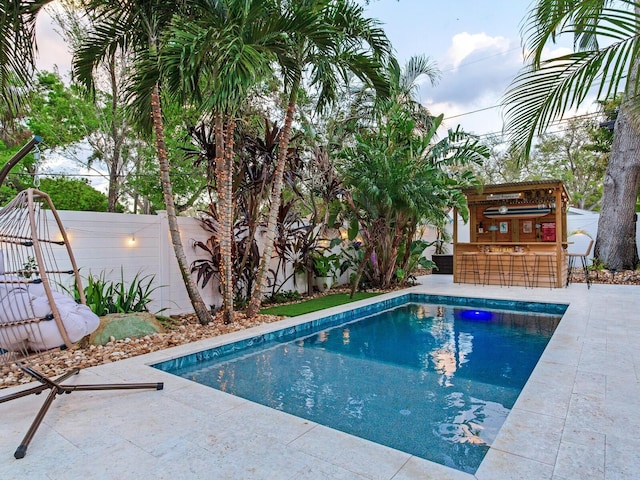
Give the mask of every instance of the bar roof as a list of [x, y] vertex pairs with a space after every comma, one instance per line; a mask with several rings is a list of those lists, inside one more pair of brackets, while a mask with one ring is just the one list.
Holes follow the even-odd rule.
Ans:
[[562, 191], [563, 200], [568, 203], [570, 198], [565, 186], [561, 180], [553, 179], [548, 179], [546, 180], [539, 180], [520, 182], [497, 184], [490, 184], [463, 189], [463, 193], [468, 197], [496, 193], [501, 193], [528, 190], [537, 190], [556, 189], [560, 188]]

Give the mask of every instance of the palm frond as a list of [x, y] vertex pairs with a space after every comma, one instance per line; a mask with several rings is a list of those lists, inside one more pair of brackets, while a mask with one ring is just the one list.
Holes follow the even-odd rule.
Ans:
[[4, 106], [2, 114], [8, 117], [15, 116], [23, 100], [24, 88], [32, 82], [35, 63], [35, 53], [37, 49], [35, 34], [35, 24], [37, 16], [41, 9], [53, 0], [4, 0], [0, 5], [0, 98], [3, 102]]
[[[577, 108], [592, 91], [601, 99], [608, 98], [620, 91], [630, 70], [638, 67], [635, 63], [640, 46], [637, 25], [640, 21], [640, 16], [633, 11], [621, 8], [609, 8], [594, 0], [587, 0], [577, 13], [568, 7], [575, 2], [542, 1], [549, 9], [545, 11], [550, 16], [541, 25], [533, 36], [533, 43], [536, 48], [530, 58], [531, 64], [517, 76], [505, 94], [502, 103], [505, 109], [506, 119], [505, 127], [515, 144], [528, 154], [534, 137], [543, 133], [552, 121], [560, 118], [572, 108]], [[592, 36], [610, 42], [606, 47], [579, 51], [547, 60], [540, 60], [542, 44], [552, 34], [549, 30], [542, 32], [546, 29], [560, 28], [562, 33]], [[627, 91], [633, 96], [637, 94], [638, 84], [627, 86]], [[628, 7], [632, 2], [625, 1], [620, 2]]]
[[426, 77], [430, 81], [431, 85], [435, 85], [441, 76], [440, 72], [435, 61], [428, 56], [420, 55], [414, 55], [408, 59], [404, 66], [402, 73], [398, 80], [400, 89], [408, 94], [412, 94], [417, 87], [417, 81], [422, 77]]

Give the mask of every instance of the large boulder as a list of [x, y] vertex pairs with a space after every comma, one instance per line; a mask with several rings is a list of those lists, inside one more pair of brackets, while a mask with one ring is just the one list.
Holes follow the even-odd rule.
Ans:
[[110, 341], [112, 336], [116, 340], [128, 338], [136, 338], [157, 333], [163, 333], [164, 329], [153, 314], [146, 312], [139, 312], [135, 313], [127, 313], [109, 314], [100, 318], [100, 325], [96, 331], [90, 335], [89, 342], [94, 345], [105, 345]]

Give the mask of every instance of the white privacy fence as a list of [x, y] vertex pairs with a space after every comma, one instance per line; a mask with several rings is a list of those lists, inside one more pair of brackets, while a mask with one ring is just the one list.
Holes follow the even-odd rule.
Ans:
[[[161, 212], [157, 215], [144, 215], [67, 211], [58, 211], [68, 236], [82, 277], [105, 275], [106, 279], [118, 282], [123, 275], [127, 287], [137, 274], [154, 276], [153, 286], [158, 287], [150, 297], [154, 300], [148, 305], [151, 312], [162, 310], [165, 315], [193, 312], [192, 307], [178, 267], [170, 237], [166, 212]], [[178, 217], [179, 229], [188, 264], [198, 259], [208, 258], [206, 252], [194, 247], [195, 240], [205, 242], [212, 234], [203, 229], [198, 219], [187, 217]], [[212, 280], [204, 288], [197, 286], [206, 305], [220, 307], [221, 301], [217, 281]], [[293, 290], [306, 291], [305, 279], [298, 275], [296, 286], [291, 279], [284, 285], [283, 290]], [[191, 276], [196, 282], [196, 272]]]
[[[158, 287], [151, 296], [153, 300], [149, 305], [150, 311], [155, 312], [164, 309], [165, 314], [187, 313], [193, 310], [181, 277], [169, 235], [166, 213], [161, 211], [158, 215], [138, 215], [90, 212], [58, 211], [69, 238], [82, 277], [103, 275], [109, 280], [116, 282], [121, 281], [121, 271], [127, 286], [136, 274], [154, 276], [153, 286]], [[211, 234], [204, 230], [197, 219], [179, 216], [178, 221], [185, 252], [189, 265], [196, 259], [207, 257], [204, 252], [195, 249], [193, 245], [195, 240], [206, 241]], [[568, 216], [568, 232], [582, 230], [588, 233], [595, 239], [599, 215], [595, 213]], [[205, 304], [219, 306], [221, 302], [217, 283], [211, 281], [204, 289], [199, 286]], [[296, 285], [290, 279], [282, 290], [306, 291], [305, 276], [298, 276]], [[461, 222], [459, 226], [459, 242], [468, 241], [468, 227]], [[435, 229], [427, 227], [423, 237], [428, 240], [435, 240]], [[432, 248], [424, 252], [428, 258], [432, 252]]]
[[[162, 212], [158, 215], [136, 215], [108, 213], [65, 211], [58, 211], [68, 236], [82, 277], [104, 275], [107, 280], [118, 282], [123, 277], [127, 286], [136, 275], [145, 276], [150, 275], [154, 277], [153, 286], [158, 287], [151, 296], [153, 300], [149, 305], [150, 311], [155, 312], [164, 309], [165, 314], [191, 312], [192, 308], [180, 274], [172, 245], [170, 239], [166, 214]], [[189, 264], [198, 258], [203, 258], [204, 254], [195, 250], [192, 245], [194, 240], [206, 240], [210, 235], [202, 229], [198, 221], [192, 218], [179, 217], [179, 224], [185, 252]], [[206, 304], [211, 305], [219, 304], [212, 283], [200, 291]]]

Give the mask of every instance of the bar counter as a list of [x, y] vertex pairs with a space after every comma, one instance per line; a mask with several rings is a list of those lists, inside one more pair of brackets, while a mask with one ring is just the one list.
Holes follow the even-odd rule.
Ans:
[[542, 287], [557, 288], [563, 287], [566, 278], [568, 265], [567, 246], [566, 242], [560, 244], [561, 248], [555, 243], [529, 242], [508, 242], [498, 243], [471, 242], [467, 243], [457, 243], [454, 250], [454, 282], [508, 286]]

